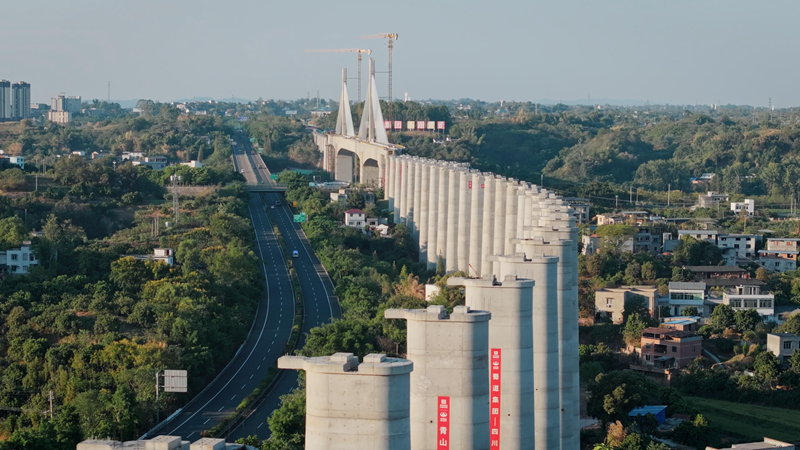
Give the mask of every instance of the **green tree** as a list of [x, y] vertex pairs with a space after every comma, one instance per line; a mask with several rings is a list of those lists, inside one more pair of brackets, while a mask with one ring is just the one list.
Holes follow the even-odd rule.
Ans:
[[279, 408], [275, 410], [269, 418], [268, 423], [271, 433], [271, 438], [265, 442], [265, 449], [272, 450], [301, 450], [305, 447], [304, 443], [305, 433], [305, 415], [306, 393], [305, 389], [299, 388], [288, 394], [281, 396], [281, 400]]
[[723, 330], [735, 324], [735, 314], [733, 309], [729, 305], [721, 304], [715, 307], [710, 317], [711, 322], [714, 328], [718, 330]]
[[734, 316], [734, 320], [738, 331], [743, 332], [749, 330], [754, 330], [757, 324], [761, 323], [762, 320], [760, 315], [756, 309], [743, 309], [735, 311]]
[[641, 339], [641, 333], [648, 326], [647, 320], [642, 318], [639, 313], [633, 313], [627, 320], [623, 332], [624, 339], [627, 345], [632, 346], [639, 346]]
[[651, 261], [647, 261], [642, 264], [641, 269], [641, 278], [644, 280], [655, 280], [657, 275], [656, 274], [655, 266]]
[[800, 350], [796, 349], [795, 349], [792, 354], [788, 361], [790, 369], [795, 372], [800, 373]]
[[598, 419], [605, 425], [619, 420], [623, 423], [628, 423], [629, 419], [628, 415], [634, 408], [645, 405], [651, 399], [651, 395], [657, 391], [655, 384], [640, 373], [631, 371], [613, 371], [599, 375], [595, 381], [589, 383], [587, 390], [588, 394], [587, 403], [587, 411], [590, 416]]
[[756, 374], [767, 381], [772, 381], [776, 379], [778, 375], [780, 364], [780, 362], [772, 352], [766, 351], [758, 354], [754, 360], [753, 367]]
[[360, 191], [351, 191], [347, 196], [346, 205], [348, 209], [365, 209], [366, 205], [363, 195]]
[[720, 249], [712, 243], [704, 240], [698, 240], [690, 236], [687, 236], [679, 242], [673, 253], [673, 258], [675, 262], [688, 265], [718, 265], [722, 260], [722, 254]]
[[596, 233], [601, 239], [601, 248], [603, 252], [608, 252], [614, 254], [619, 254], [621, 251], [623, 246], [628, 240], [633, 238], [636, 234], [636, 228], [627, 225], [619, 224], [615, 224], [611, 225], [604, 225], [597, 228]]
[[681, 312], [682, 312], [682, 316], [699, 316], [699, 312], [697, 307], [693, 306], [688, 306], [690, 307], [684, 307]]
[[26, 226], [22, 219], [17, 216], [13, 216], [4, 219], [0, 219], [0, 249], [5, 250], [16, 247], [19, 247], [28, 235]]

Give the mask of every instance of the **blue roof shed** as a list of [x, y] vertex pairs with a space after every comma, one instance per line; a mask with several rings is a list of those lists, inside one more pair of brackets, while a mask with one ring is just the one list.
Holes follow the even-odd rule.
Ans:
[[633, 410], [629, 413], [629, 417], [634, 418], [632, 419], [637, 420], [637, 416], [644, 416], [649, 413], [654, 415], [658, 421], [659, 425], [664, 424], [666, 417], [666, 413], [667, 405], [645, 405], [647, 406], [640, 407]]

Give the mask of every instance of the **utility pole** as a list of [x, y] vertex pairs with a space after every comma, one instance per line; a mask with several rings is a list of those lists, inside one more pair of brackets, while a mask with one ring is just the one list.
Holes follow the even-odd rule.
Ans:
[[49, 409], [51, 421], [53, 418], [53, 407], [54, 395], [52, 390], [50, 390], [49, 393]]
[[156, 390], [156, 399], [155, 403], [156, 415], [156, 424], [160, 423], [159, 416], [159, 372], [156, 372], [155, 376], [156, 380], [155, 386]]
[[671, 184], [668, 184], [668, 208], [670, 205], [671, 188]]
[[618, 201], [619, 195], [616, 195], [615, 193], [615, 209], [619, 209], [618, 206]]
[[543, 171], [540, 175], [540, 187], [543, 187]]
[[633, 204], [632, 186], [630, 186], [629, 189], [629, 204]]
[[176, 165], [173, 175], [172, 185], [173, 191], [173, 205], [174, 219], [176, 226], [179, 219], [179, 201], [177, 184], [178, 178], [177, 171], [177, 167]]

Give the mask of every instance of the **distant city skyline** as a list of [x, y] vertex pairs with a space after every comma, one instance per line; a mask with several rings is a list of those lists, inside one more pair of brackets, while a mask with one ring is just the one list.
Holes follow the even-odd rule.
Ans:
[[[462, 1], [383, 3], [352, 1], [341, 7], [317, 0], [275, 3], [244, 0], [234, 4], [200, 1], [115, 3], [96, 0], [78, 0], [68, 3], [45, 0], [37, 2], [14, 2], [4, 6], [7, 34], [20, 38], [0, 49], [0, 78], [31, 83], [31, 101], [43, 103], [62, 92], [90, 99], [106, 99], [109, 80], [112, 100], [146, 98], [164, 102], [195, 97], [296, 99], [319, 93], [325, 99], [338, 99], [341, 68], [348, 67], [350, 98], [356, 98], [356, 55], [349, 53], [304, 53], [309, 48], [369, 48], [380, 72], [386, 72], [387, 54], [385, 39], [359, 40], [360, 35], [391, 32], [400, 34], [394, 48], [394, 97], [401, 100], [406, 91], [414, 100], [471, 98], [489, 101], [577, 101], [586, 97], [659, 104], [745, 104], [767, 107], [770, 97], [777, 108], [800, 106], [800, 95], [794, 80], [800, 64], [787, 49], [800, 35], [792, 20], [800, 13], [800, 4], [787, 0], [759, 3], [741, 0], [678, 1], [657, 3], [622, 0], [613, 4], [586, 0], [562, 2], [482, 2]], [[377, 73], [380, 96], [386, 96], [386, 73]]]

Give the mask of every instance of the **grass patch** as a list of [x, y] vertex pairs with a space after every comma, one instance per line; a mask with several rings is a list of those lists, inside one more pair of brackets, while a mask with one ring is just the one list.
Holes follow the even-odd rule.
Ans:
[[709, 419], [712, 428], [722, 435], [740, 437], [747, 442], [760, 441], [767, 437], [788, 442], [800, 441], [800, 413], [795, 410], [740, 403], [696, 397], [684, 397], [687, 401]]

